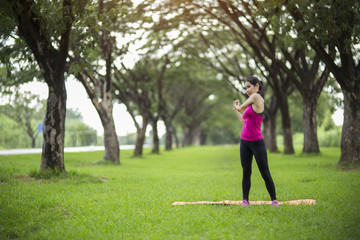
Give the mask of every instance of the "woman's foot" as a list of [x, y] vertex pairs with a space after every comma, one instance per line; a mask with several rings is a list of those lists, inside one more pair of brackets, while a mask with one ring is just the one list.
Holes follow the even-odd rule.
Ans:
[[241, 206], [249, 207], [248, 206], [250, 205], [249, 201], [245, 200], [243, 200], [243, 203], [242, 201]]
[[275, 200], [274, 201], [273, 199], [272, 204], [274, 207], [279, 207], [279, 203]]

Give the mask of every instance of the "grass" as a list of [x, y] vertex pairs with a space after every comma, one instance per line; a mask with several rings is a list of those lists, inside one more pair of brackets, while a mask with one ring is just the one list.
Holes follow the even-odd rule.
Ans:
[[[198, 205], [172, 206], [173, 201], [200, 201], [241, 200], [241, 169], [238, 146], [208, 146], [179, 149], [157, 155], [146, 153], [143, 158], [131, 158], [132, 151], [121, 151], [121, 167], [101, 161], [104, 152], [78, 153], [65, 153], [65, 163], [68, 173], [52, 177], [39, 178], [40, 154], [0, 156], [0, 239], [360, 239], [360, 170], [343, 170], [336, 165], [341, 151], [337, 148], [321, 148], [322, 154], [318, 155], [295, 154], [297, 155], [269, 154], [269, 165], [275, 184], [279, 201], [310, 198], [316, 199], [318, 204], [310, 206], [281, 206], [277, 208], [268, 205], [245, 208], [237, 206]], [[254, 162], [250, 200], [270, 200], [264, 184]]]

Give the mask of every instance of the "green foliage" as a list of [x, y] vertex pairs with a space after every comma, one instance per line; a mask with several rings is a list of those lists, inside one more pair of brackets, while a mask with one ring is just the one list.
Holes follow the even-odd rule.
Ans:
[[27, 136], [26, 132], [24, 132], [18, 122], [9, 118], [3, 114], [0, 113], [0, 148], [10, 149], [17, 148], [31, 148], [31, 141], [29, 137]]
[[334, 127], [331, 129], [319, 128], [318, 131], [318, 137], [319, 145], [323, 147], [340, 147], [341, 142], [342, 128], [343, 127]]
[[133, 134], [129, 134], [125, 136], [120, 137], [120, 145], [135, 145], [136, 141], [137, 134], [135, 133], [131, 133]]
[[[0, 111], [7, 116], [23, 125], [24, 130], [29, 132], [31, 130], [34, 132], [35, 128], [38, 126], [30, 123], [34, 121], [36, 122], [41, 121], [44, 115], [45, 111], [45, 101], [40, 99], [38, 95], [35, 95], [28, 91], [22, 93], [17, 89], [15, 89], [15, 93], [3, 96], [9, 98], [7, 104], [2, 106], [1, 107]], [[30, 129], [28, 129], [27, 125], [31, 125], [29, 127]]]
[[[171, 111], [175, 108], [180, 108], [181, 110], [175, 118], [175, 124], [185, 131], [183, 135], [200, 130], [211, 138], [210, 142], [215, 144], [227, 142], [232, 143], [234, 131], [229, 125], [227, 129], [221, 130], [225, 125], [221, 118], [217, 118], [224, 112], [226, 117], [233, 112], [224, 106], [231, 106], [234, 96], [231, 96], [232, 91], [221, 81], [217, 80], [215, 71], [203, 65], [196, 59], [178, 59], [180, 64], [175, 64], [166, 72], [167, 86], [167, 97]], [[221, 141], [219, 135], [223, 135]], [[219, 132], [215, 133], [216, 129]]]
[[[19, 20], [21, 16], [24, 6], [29, 6], [28, 14], [33, 22], [34, 29], [38, 30], [40, 35], [37, 39], [38, 43], [54, 50], [60, 46], [61, 37], [65, 29], [66, 24], [73, 21], [72, 17], [77, 16], [81, 16], [81, 10], [87, 1], [81, 0], [69, 1], [71, 6], [65, 7], [63, 5], [64, 1], [51, 1], [47, 0], [31, 1], [3, 0], [0, 6], [0, 41], [1, 39], [0, 56], [1, 68], [5, 68], [7, 73], [6, 75], [1, 74], [1, 82], [0, 87], [2, 88], [32, 81], [35, 78], [42, 78], [38, 63], [35, 59], [30, 47], [25, 43], [24, 38], [18, 28]], [[71, 17], [67, 16], [63, 19], [64, 12], [71, 12]]]
[[81, 115], [77, 110], [67, 109], [67, 112], [65, 126], [65, 146], [68, 147], [84, 146], [97, 145], [97, 131], [88, 126], [82, 121], [82, 117]]
[[[324, 125], [317, 128], [317, 132], [319, 145], [321, 147], [340, 147], [341, 142], [342, 128], [341, 126], [335, 126], [330, 129], [325, 129]], [[303, 146], [304, 136], [302, 132], [297, 132], [293, 134], [293, 144], [296, 146]], [[279, 144], [283, 144], [283, 138], [280, 134], [277, 137], [277, 143]]]
[[238, 97], [233, 95], [232, 95], [230, 90], [225, 88], [219, 88], [214, 90], [213, 95], [214, 99], [212, 99], [215, 105], [215, 106], [209, 114], [209, 118], [203, 123], [201, 127], [203, 132], [207, 135], [207, 144], [231, 144], [238, 141], [240, 134], [242, 126], [233, 110], [232, 102]]
[[[335, 127], [334, 120], [333, 122], [332, 116], [335, 111], [335, 102], [339, 100], [334, 96], [333, 96], [331, 92], [323, 91], [319, 97], [316, 111], [317, 127], [324, 126], [326, 131], [331, 129]], [[302, 98], [300, 93], [296, 91], [288, 98], [290, 115], [291, 119], [291, 124], [293, 135], [299, 132], [303, 132], [303, 107]], [[280, 134], [282, 133], [281, 122], [281, 115], [278, 111], [277, 118], [277, 133]]]
[[[86, 146], [102, 144], [101, 136], [98, 140], [97, 132], [93, 129], [82, 122], [81, 114], [68, 108], [65, 128], [65, 147]], [[11, 119], [4, 114], [0, 112], [0, 148], [8, 149], [21, 148], [31, 148], [31, 140], [23, 129], [23, 127], [20, 122]], [[36, 134], [36, 143], [35, 147], [41, 148], [42, 134]], [[33, 120], [32, 123], [34, 126], [34, 131], [38, 132], [37, 124], [41, 123], [43, 119]]]
[[83, 6], [81, 9], [81, 16], [77, 18], [78, 21], [74, 22], [70, 39], [71, 58], [70, 73], [75, 75], [85, 69], [90, 73], [94, 72], [98, 73], [104, 67], [102, 47], [104, 47], [103, 43], [105, 35], [106, 35], [111, 44], [113, 59], [120, 58], [128, 51], [128, 38], [134, 31], [134, 29], [130, 27], [132, 22], [139, 19], [133, 19], [140, 14], [136, 14], [131, 0], [123, 0], [119, 1], [115, 0], [110, 1], [102, 1], [101, 5], [99, 1], [84, 1]]
[[71, 120], [66, 120], [65, 139], [65, 145], [66, 147], [71, 146], [71, 147], [80, 146], [84, 146], [97, 145], [97, 131], [86, 125], [86, 124], [79, 120], [73, 120], [69, 119]]
[[[18, 89], [15, 89], [15, 93], [6, 95], [1, 95], [5, 98], [7, 98], [7, 104], [0, 106], [0, 113], [6, 116], [14, 121], [18, 127], [20, 129], [30, 138], [31, 142], [30, 147], [36, 147], [36, 141], [38, 138], [38, 124], [42, 122], [45, 110], [45, 105], [44, 101], [39, 98], [40, 97], [29, 92], [20, 93]], [[22, 144], [18, 141], [15, 145], [21, 146]], [[13, 138], [11, 133], [6, 137]], [[4, 144], [8, 146], [8, 143], [4, 142]]]
[[[7, 178], [0, 185], [1, 194], [0, 203], [0, 238], [38, 239], [228, 239], [358, 239], [360, 235], [358, 226], [360, 206], [358, 201], [360, 194], [358, 186], [360, 175], [359, 170], [344, 171], [336, 166], [340, 153], [340, 148], [321, 148], [322, 155], [311, 155], [297, 154], [292, 156], [280, 154], [269, 154], [269, 165], [276, 187], [279, 201], [311, 198], [317, 201], [317, 205], [283, 206], [276, 208], [266, 205], [244, 208], [237, 206], [199, 205], [172, 206], [171, 203], [177, 201], [202, 201], [241, 200], [241, 169], [238, 146], [218, 146], [214, 147], [190, 147], [154, 155], [147, 152], [143, 158], [132, 158], [132, 150], [122, 151], [122, 166], [96, 164], [103, 156], [103, 152], [81, 153], [64, 153], [69, 171], [67, 178], [36, 179], [27, 176], [28, 172], [39, 167], [40, 154], [0, 156], [0, 179]], [[250, 200], [269, 200], [265, 185], [258, 170], [254, 167]], [[83, 180], [77, 181], [69, 176], [72, 172]], [[6, 176], [1, 177], [3, 173], [11, 173]]]
[[[329, 0], [315, 1], [310, 4], [306, 1], [290, 0], [287, 8], [289, 11], [293, 11], [293, 7], [297, 6], [304, 18], [305, 22], [297, 22], [301, 27], [306, 35], [302, 36], [311, 41], [311, 38], [314, 37], [319, 40], [325, 45], [333, 45], [335, 41], [340, 39], [343, 40], [343, 47], [349, 50], [355, 45], [359, 43], [360, 29], [360, 4], [358, 0], [351, 0], [335, 1]], [[309, 30], [314, 36], [309, 36], [305, 30]], [[299, 35], [304, 35], [301, 31]]]

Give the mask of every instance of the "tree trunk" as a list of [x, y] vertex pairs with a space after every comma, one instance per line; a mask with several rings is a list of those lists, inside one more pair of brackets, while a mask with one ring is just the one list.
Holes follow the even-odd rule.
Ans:
[[111, 117], [107, 117], [106, 120], [103, 115], [102, 117], [102, 121], [104, 129], [104, 145], [105, 149], [104, 156], [104, 160], [111, 161], [115, 163], [116, 164], [120, 164], [119, 157], [120, 152], [119, 149], [119, 144], [117, 136], [115, 129], [115, 126], [113, 118], [111, 113]]
[[266, 146], [267, 149], [271, 152], [278, 152], [276, 136], [276, 114], [274, 115], [267, 115], [266, 117], [266, 121], [264, 118], [264, 139]]
[[347, 91], [343, 88], [344, 100], [344, 119], [342, 131], [341, 146], [341, 154], [339, 164], [349, 163], [354, 164], [360, 164], [360, 105], [359, 107], [360, 99], [360, 92], [355, 90], [355, 89], [359, 90], [358, 85], [350, 89], [354, 91]]
[[303, 98], [303, 130], [304, 134], [303, 153], [320, 153], [317, 135], [317, 126], [316, 115], [317, 101], [316, 97], [315, 97], [308, 96]]
[[278, 106], [277, 105], [276, 100], [273, 96], [271, 100], [270, 106], [265, 109], [264, 128], [264, 139], [266, 146], [267, 149], [271, 152], [278, 152], [277, 142], [276, 137], [276, 119]]
[[288, 102], [286, 97], [282, 98], [282, 101], [278, 101], [282, 119], [282, 127], [284, 143], [284, 153], [287, 154], [293, 154], [295, 153], [293, 145], [292, 133], [291, 126], [291, 118], [290, 118]]
[[[321, 36], [316, 36], [309, 30], [310, 28], [304, 26], [309, 24], [304, 20], [306, 19], [300, 9], [292, 5], [290, 8], [289, 4], [287, 7], [296, 23], [297, 29], [300, 34], [306, 37], [310, 45], [319, 55], [321, 59], [326, 65], [332, 73], [336, 80], [340, 84], [344, 97], [344, 118], [341, 141], [341, 154], [338, 164], [348, 163], [353, 164], [360, 164], [360, 108], [359, 104], [360, 100], [360, 66], [353, 37], [356, 32], [351, 28], [345, 28], [340, 25], [334, 25], [334, 29], [337, 29], [337, 34], [330, 37], [323, 42]], [[341, 19], [345, 16], [352, 16], [352, 8], [342, 10], [337, 12], [342, 14], [331, 16], [331, 20]], [[353, 18], [347, 18], [347, 21], [333, 21], [336, 23], [345, 25], [353, 20]], [[334, 54], [334, 47], [338, 50], [339, 56]], [[340, 3], [342, 1], [333, 1]]]
[[36, 141], [35, 140], [37, 139], [33, 138], [32, 137], [31, 143], [32, 141], [31, 145], [32, 143], [32, 148], [35, 148], [36, 146]]
[[137, 130], [137, 135], [134, 152], [133, 156], [135, 157], [138, 156], [142, 156], [143, 152], [143, 148], [145, 140], [145, 136], [148, 122], [147, 121], [143, 119], [143, 124], [141, 128], [139, 127]]
[[[166, 131], [165, 144], [165, 150], [170, 151], [168, 150], [172, 150], [172, 131], [171, 129], [167, 129]], [[172, 128], [171, 126], [170, 128]]]
[[[31, 140], [31, 147], [34, 148], [36, 147], [36, 138], [37, 134], [34, 134], [34, 132], [31, 125], [30, 120], [30, 118], [26, 118], [28, 119], [25, 119], [26, 131]], [[21, 120], [20, 121], [21, 123]]]
[[153, 144], [153, 148], [152, 153], [158, 153], [160, 152], [159, 147], [159, 141], [157, 125], [157, 120], [153, 120], [155, 121], [152, 121], [152, 130]]
[[49, 85], [49, 81], [48, 80], [49, 94], [47, 102], [46, 114], [44, 122], [43, 143], [42, 150], [41, 165], [41, 169], [44, 170], [50, 169], [52, 170], [56, 169], [61, 171], [65, 171], [64, 158], [64, 141], [65, 129], [66, 107], [66, 93], [65, 84], [64, 80], [57, 82], [60, 84], [53, 86]]
[[173, 131], [173, 127], [171, 123], [171, 121], [167, 121], [169, 120], [165, 121], [164, 121], [166, 129], [165, 144], [165, 150], [172, 150], [172, 141]]
[[[85, 70], [76, 75], [77, 79], [81, 82], [85, 89], [88, 95], [100, 118], [104, 129], [104, 145], [105, 149], [104, 156], [104, 160], [112, 161], [116, 164], [120, 164], [119, 155], [120, 151], [119, 148], [119, 144], [116, 132], [115, 127], [113, 116], [112, 91], [111, 79], [110, 78], [103, 82], [99, 80], [95, 80], [94, 76], [90, 76]], [[93, 88], [90, 83], [91, 81], [97, 83]], [[100, 92], [102, 94], [96, 94], [96, 91]], [[109, 149], [113, 147], [115, 149]], [[101, 97], [96, 96], [100, 95]], [[88, 81], [89, 77], [90, 81]]]
[[190, 145], [190, 140], [191, 142], [190, 137], [191, 139], [190, 134], [184, 127], [182, 133], [183, 131], [182, 146], [183, 147]]
[[199, 144], [202, 145], [200, 146], [205, 145], [207, 137], [207, 133], [205, 131], [201, 130], [199, 134]]
[[189, 146], [193, 145], [195, 136], [195, 133], [193, 129], [189, 128], [188, 128], [182, 132], [184, 132], [184, 134], [182, 144], [183, 147], [188, 146]]
[[178, 135], [177, 137], [177, 132], [175, 127], [173, 127], [173, 134], [175, 141], [176, 148], [179, 148], [180, 147], [179, 142]]
[[[47, 36], [42, 32], [43, 22], [41, 21], [42, 17], [39, 12], [34, 10], [33, 1], [20, 1], [15, 4], [17, 8], [15, 12], [18, 14], [16, 18], [19, 36], [25, 41], [27, 46], [33, 54], [39, 66], [41, 72], [48, 86], [49, 92], [44, 123], [43, 140], [41, 163], [41, 169], [45, 170], [49, 169], [54, 170], [65, 171], [64, 158], [64, 141], [65, 129], [66, 107], [66, 93], [64, 75], [68, 55], [70, 31], [74, 18], [72, 11], [72, 1], [68, 0], [64, 0], [62, 6], [62, 20], [58, 20], [62, 24], [61, 37], [57, 44], [53, 44], [54, 40], [53, 36]], [[57, 45], [57, 50], [53, 47]]]

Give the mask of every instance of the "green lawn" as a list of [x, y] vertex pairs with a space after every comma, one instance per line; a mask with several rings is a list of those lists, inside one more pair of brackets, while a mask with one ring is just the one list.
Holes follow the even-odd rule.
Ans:
[[[241, 200], [241, 183], [242, 171], [240, 163], [238, 146], [208, 146], [179, 149], [157, 155], [146, 153], [143, 158], [131, 158], [132, 151], [121, 151], [121, 166], [116, 166], [102, 162], [103, 152], [79, 153], [65, 154], [65, 165], [69, 173], [67, 178], [37, 179], [29, 177], [30, 172], [40, 168], [40, 154], [0, 156], [0, 239], [7, 239], [337, 239], [360, 239], [360, 170], [342, 170], [336, 165], [341, 151], [337, 148], [321, 148], [322, 155], [297, 155], [269, 154], [269, 165], [275, 184], [279, 201], [310, 198], [318, 200], [316, 205], [282, 206], [275, 208], [270, 205], [252, 206], [245, 208], [238, 206], [200, 205], [172, 206], [173, 201], [200, 201]], [[265, 186], [254, 161], [250, 200], [270, 200]], [[297, 152], [301, 152], [301, 148], [296, 148]]]

